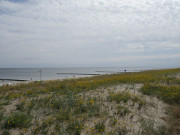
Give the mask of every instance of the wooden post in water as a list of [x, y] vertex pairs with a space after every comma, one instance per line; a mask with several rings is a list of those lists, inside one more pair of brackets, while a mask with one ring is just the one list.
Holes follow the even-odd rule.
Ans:
[[40, 80], [41, 82], [41, 78], [42, 70], [38, 71], [40, 72]]

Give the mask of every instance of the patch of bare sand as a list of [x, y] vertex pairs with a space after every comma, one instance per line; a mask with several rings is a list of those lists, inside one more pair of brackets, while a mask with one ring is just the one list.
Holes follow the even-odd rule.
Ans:
[[180, 73], [175, 76], [177, 77], [175, 78], [180, 79]]
[[17, 129], [14, 129], [10, 130], [10, 134], [13, 135], [19, 135], [20, 133], [19, 129], [15, 128]]
[[5, 114], [10, 114], [12, 112], [16, 111], [16, 106], [19, 102], [19, 100], [14, 100], [10, 102], [12, 102], [12, 103], [8, 105], [4, 106], [5, 112]]

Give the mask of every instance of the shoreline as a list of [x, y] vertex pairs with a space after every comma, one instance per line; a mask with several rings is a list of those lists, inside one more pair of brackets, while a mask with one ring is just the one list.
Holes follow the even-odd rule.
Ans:
[[[71, 79], [75, 79], [84, 78], [96, 76], [101, 76], [99, 75], [90, 75], [92, 76], [88, 75], [90, 76], [83, 76], [85, 77], [79, 76], [80, 77], [75, 76], [77, 77], [62, 78], [57, 79], [53, 79], [47, 80], [49, 79], [45, 80], [36, 80], [22, 81], [8, 81], [12, 83], [8, 83], [6, 80], [7, 83], [1, 84], [0, 82], [0, 87], [4, 85], [9, 85], [13, 86], [17, 84], [24, 84], [22, 83], [26, 84], [36, 82], [42, 82], [57, 81], [61, 81]], [[102, 75], [104, 75], [103, 73]], [[1, 79], [0, 81], [2, 81]]]
[[[147, 70], [151, 70], [154, 68], [135, 68], [129, 67], [131, 68], [125, 67], [98, 67], [100, 68], [93, 67], [91, 68], [68, 68], [66, 71], [66, 68], [42, 68], [42, 71], [41, 70], [41, 68], [8, 68], [6, 72], [6, 68], [3, 68], [1, 72], [1, 67], [0, 69], [0, 73], [4, 74], [4, 72], [11, 73], [10, 75], [8, 73], [6, 76], [2, 76], [0, 79], [12, 79], [15, 78], [15, 80], [21, 79], [25, 79], [31, 81], [32, 78], [32, 81], [39, 81], [42, 74], [42, 78], [44, 78], [44, 80], [65, 79], [74, 78], [76, 76], [75, 78], [83, 77], [90, 77], [94, 75], [81, 75], [82, 73], [89, 74], [109, 74], [122, 73], [126, 70], [128, 72], [139, 72]], [[1, 80], [0, 81], [0, 86], [2, 86], [4, 84], [12, 84], [18, 83], [20, 82], [9, 81], [5, 81], [5, 83]], [[13, 76], [11, 76], [12, 73]], [[59, 75], [57, 74], [60, 73]], [[39, 72], [41, 71], [41, 73]], [[79, 70], [80, 69], [82, 70]]]

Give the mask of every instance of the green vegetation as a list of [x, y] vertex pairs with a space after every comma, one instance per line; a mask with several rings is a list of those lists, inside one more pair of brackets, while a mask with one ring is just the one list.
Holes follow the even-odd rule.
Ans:
[[[163, 120], [157, 115], [152, 119], [148, 119], [140, 117], [143, 112], [144, 117], [149, 117], [148, 111], [154, 110], [158, 111], [164, 109], [152, 100], [145, 100], [148, 98], [156, 97], [166, 103], [179, 106], [180, 102], [180, 80], [175, 76], [180, 73], [180, 68], [174, 69], [156, 70], [139, 72], [105, 75], [83, 78], [50, 81], [38, 82], [33, 82], [26, 84], [22, 83], [13, 86], [7, 85], [0, 87], [0, 134], [12, 134], [14, 130], [18, 130], [18, 134], [42, 134], [46, 135], [61, 134], [77, 135], [82, 134], [124, 134], [122, 135], [131, 134], [149, 134], [156, 135], [169, 133], [169, 129], [167, 125], [162, 125], [156, 122]], [[137, 125], [133, 125], [136, 120]], [[177, 114], [178, 110], [173, 112]]]
[[141, 88], [141, 91], [143, 94], [156, 96], [158, 97], [167, 103], [173, 104], [177, 103], [175, 104], [180, 104], [180, 85], [174, 85], [176, 86], [171, 85], [167, 85], [161, 84], [163, 85], [158, 84], [160, 85], [154, 84], [148, 84], [150, 83], [146, 84]]
[[31, 117], [23, 113], [17, 112], [19, 113], [15, 113], [6, 118], [5, 117], [4, 128], [17, 128], [15, 127], [23, 128], [28, 127], [30, 123], [29, 122], [31, 121]]
[[157, 126], [159, 127], [155, 128], [154, 121], [148, 119], [146, 120], [142, 118], [141, 120], [140, 118], [140, 123], [142, 128], [141, 133], [141, 134], [148, 135], [170, 135], [171, 133], [170, 132], [166, 127], [166, 126], [161, 125], [163, 126]]
[[105, 125], [103, 121], [98, 122], [95, 126], [95, 130], [96, 128], [97, 132], [104, 132], [105, 128]]
[[123, 116], [129, 113], [131, 113], [131, 112], [127, 107], [119, 105], [118, 107], [117, 105], [117, 114], [120, 114], [118, 115]]

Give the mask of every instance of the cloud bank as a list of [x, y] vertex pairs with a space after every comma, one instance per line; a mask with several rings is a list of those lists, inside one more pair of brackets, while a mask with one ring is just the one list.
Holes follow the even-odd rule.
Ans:
[[175, 66], [180, 66], [180, 13], [180, 1], [178, 0], [123, 0], [68, 0], [0, 0], [0, 67], [51, 67], [102, 66]]

